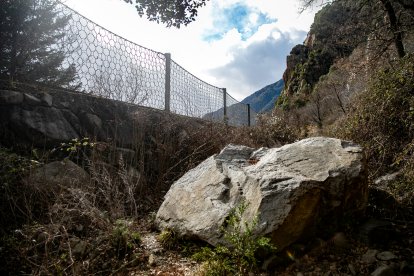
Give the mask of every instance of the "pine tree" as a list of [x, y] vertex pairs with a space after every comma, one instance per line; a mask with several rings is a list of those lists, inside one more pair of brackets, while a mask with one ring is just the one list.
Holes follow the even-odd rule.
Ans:
[[58, 13], [56, 9], [57, 2], [52, 0], [1, 0], [0, 5], [0, 78], [11, 83], [17, 82], [26, 83], [38, 83], [46, 85], [61, 87], [73, 87], [76, 76], [76, 71], [74, 65], [65, 64], [65, 52], [61, 40], [65, 36], [64, 29], [70, 18], [69, 16], [64, 16]]

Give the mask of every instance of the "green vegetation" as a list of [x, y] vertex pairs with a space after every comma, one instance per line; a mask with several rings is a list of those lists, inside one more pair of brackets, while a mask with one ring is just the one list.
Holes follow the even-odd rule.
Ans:
[[378, 177], [390, 170], [398, 170], [410, 165], [414, 133], [414, 55], [408, 55], [394, 64], [393, 67], [379, 70], [373, 77], [366, 91], [356, 97], [354, 104], [347, 117], [341, 120], [340, 126], [335, 129], [335, 134], [343, 138], [351, 140], [361, 144], [364, 148], [367, 156], [371, 178]]
[[62, 155], [66, 158], [68, 158], [79, 165], [83, 167], [87, 167], [88, 160], [91, 155], [92, 151], [96, 144], [96, 143], [90, 141], [89, 137], [84, 137], [80, 139], [77, 138], [73, 139], [66, 143], [61, 143], [59, 147], [53, 151], [59, 150]]
[[140, 244], [141, 240], [141, 236], [140, 236], [139, 232], [131, 231], [131, 227], [134, 222], [122, 219], [118, 219], [115, 223], [112, 234], [112, 243], [114, 248], [116, 252], [117, 257], [121, 259], [130, 251]]
[[130, 0], [123, 0], [127, 3], [134, 4], [139, 16], [146, 15], [148, 20], [157, 22], [165, 24], [169, 27], [174, 26], [172, 27], [180, 28], [181, 25], [187, 25], [195, 20], [197, 14], [197, 10], [202, 7], [206, 5], [207, 0], [196, 0], [184, 1], [174, 0], [158, 1], [138, 0], [134, 1]]
[[65, 37], [64, 29], [70, 17], [66, 16], [57, 16], [56, 9], [57, 2], [52, 0], [3, 0], [0, 6], [0, 24], [1, 28], [0, 37], [0, 79], [8, 81], [12, 86], [14, 82], [29, 83], [38, 83], [60, 87], [75, 88], [76, 69], [71, 65], [65, 65], [64, 61], [67, 53], [62, 49], [52, 46]]
[[265, 237], [255, 238], [254, 233], [257, 223], [257, 218], [250, 222], [243, 220], [243, 215], [247, 207], [247, 203], [242, 203], [234, 208], [225, 222], [225, 226], [222, 230], [226, 244], [217, 246], [216, 248], [204, 247], [192, 257], [196, 260], [204, 262], [204, 275], [208, 276], [221, 275], [249, 275], [249, 273], [256, 272], [258, 268], [258, 262], [257, 255], [258, 251], [267, 252], [267, 253], [275, 251], [275, 247], [271, 243], [270, 239]]
[[164, 248], [171, 249], [179, 248], [180, 245], [183, 241], [179, 235], [178, 236], [177, 232], [171, 229], [165, 229], [158, 235], [158, 239], [160, 243]]
[[[68, 275], [93, 274], [99, 271], [106, 274], [119, 270], [123, 270], [142, 262], [144, 258], [141, 248], [141, 236], [135, 221], [127, 219], [132, 213], [127, 209], [132, 203], [128, 192], [132, 187], [122, 167], [113, 176], [99, 166], [103, 159], [93, 159], [84, 149], [93, 150], [88, 139], [70, 141], [62, 146], [66, 154], [79, 154], [80, 164], [88, 164], [88, 170], [93, 173], [94, 179], [83, 183], [76, 183], [74, 174], [72, 182], [62, 179], [48, 180], [44, 178], [40, 181], [37, 168], [41, 163], [54, 160], [34, 160], [17, 154], [5, 148], [0, 148], [0, 168], [1, 198], [0, 211], [2, 228], [0, 243], [1, 250], [0, 255], [5, 264], [0, 270], [4, 274], [39, 274]], [[53, 156], [50, 152], [44, 156]], [[89, 266], [84, 266], [85, 261]]]
[[15, 153], [10, 150], [0, 146], [0, 224], [4, 226], [1, 228], [0, 233], [9, 229], [12, 229], [28, 219], [33, 211], [31, 207], [27, 207], [31, 200], [22, 197], [22, 190], [24, 190], [24, 185], [22, 182], [23, 178], [28, 176], [33, 169], [40, 165], [40, 162], [34, 158], [32, 159]]

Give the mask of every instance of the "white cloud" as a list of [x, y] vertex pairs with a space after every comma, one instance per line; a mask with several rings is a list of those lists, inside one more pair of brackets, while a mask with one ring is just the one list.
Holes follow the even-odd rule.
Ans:
[[[240, 100], [264, 86], [278, 80], [281, 76], [285, 67], [285, 59], [292, 46], [303, 41], [316, 11], [309, 11], [299, 15], [299, 0], [210, 0], [205, 7], [199, 9], [199, 15], [194, 23], [180, 29], [167, 28], [139, 17], [134, 7], [119, 0], [66, 0], [67, 4], [95, 22], [115, 33], [145, 47], [161, 52], [170, 52], [174, 60], [193, 74], [214, 85], [228, 88], [228, 92]], [[241, 29], [224, 16], [226, 10], [237, 5], [242, 7], [248, 7], [245, 25]], [[206, 34], [220, 34], [216, 39], [206, 40]], [[267, 19], [261, 23], [264, 14]], [[222, 21], [222, 26], [216, 23]]]

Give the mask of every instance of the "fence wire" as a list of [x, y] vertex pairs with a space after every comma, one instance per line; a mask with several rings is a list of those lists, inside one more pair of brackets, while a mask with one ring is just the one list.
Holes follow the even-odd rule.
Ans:
[[224, 103], [223, 94], [223, 89], [211, 85], [199, 79], [184, 69], [178, 64], [172, 60], [171, 65], [171, 111], [175, 113], [192, 117], [207, 118], [207, 114], [215, 113], [222, 118], [224, 114], [223, 107]]
[[[173, 61], [167, 66], [169, 55], [154, 51], [134, 43], [109, 31], [76, 12], [59, 1], [56, 7], [56, 18], [69, 18], [64, 30], [65, 34], [58, 44], [50, 47], [56, 47], [65, 54], [64, 67], [74, 67], [76, 71], [76, 80], [73, 87], [78, 91], [110, 99], [122, 101], [137, 105], [170, 111], [177, 114], [217, 121], [227, 121], [231, 125], [248, 125], [248, 106], [239, 102], [225, 92], [225, 89], [219, 88], [202, 81]], [[169, 78], [169, 85], [165, 85]]]
[[61, 16], [70, 18], [65, 28], [65, 36], [62, 43], [66, 53], [66, 64], [75, 66], [81, 90], [99, 96], [107, 98], [159, 109], [164, 109], [165, 58], [163, 54], [135, 44], [105, 29], [62, 4], [57, 4], [57, 11]]
[[256, 123], [256, 119], [255, 119], [257, 114], [251, 109], [249, 105], [244, 104], [238, 101], [228, 94], [226, 94], [226, 118], [228, 122], [229, 125], [237, 126], [250, 125], [255, 125]]

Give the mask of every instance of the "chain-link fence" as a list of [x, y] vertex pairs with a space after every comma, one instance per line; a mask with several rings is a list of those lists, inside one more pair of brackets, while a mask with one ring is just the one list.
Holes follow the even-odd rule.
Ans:
[[62, 66], [68, 68], [75, 68], [76, 77], [69, 86], [77, 91], [143, 106], [164, 110], [178, 114], [187, 116], [219, 121], [224, 121], [231, 125], [250, 125], [249, 112], [249, 106], [239, 102], [225, 92], [226, 90], [209, 84], [196, 77], [172, 60], [170, 54], [160, 53], [136, 44], [109, 31], [88, 19], [60, 2], [56, 6], [56, 18], [63, 18], [67, 21], [63, 28], [63, 35], [54, 46], [65, 56]]

